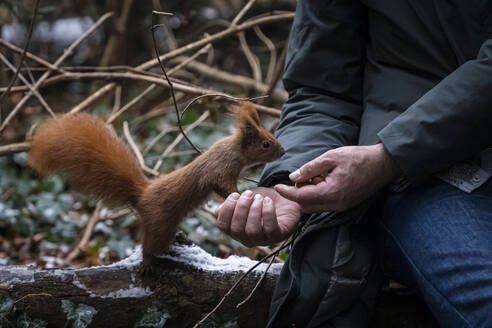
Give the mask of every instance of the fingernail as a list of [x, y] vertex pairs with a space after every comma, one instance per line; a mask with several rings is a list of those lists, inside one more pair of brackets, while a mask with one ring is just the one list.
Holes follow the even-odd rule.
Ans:
[[233, 193], [228, 197], [233, 200], [238, 200], [240, 196], [238, 193], [235, 192]]
[[255, 194], [254, 199], [257, 201], [262, 199], [262, 195], [260, 194]]
[[300, 177], [300, 173], [299, 170], [297, 170], [293, 172], [289, 175], [289, 177], [291, 180], [295, 180], [299, 178]]
[[264, 203], [268, 205], [272, 203], [271, 197], [270, 199], [268, 196], [266, 196], [263, 201]]
[[252, 198], [250, 197], [254, 194], [253, 193], [251, 190], [246, 190], [243, 194], [246, 198]]

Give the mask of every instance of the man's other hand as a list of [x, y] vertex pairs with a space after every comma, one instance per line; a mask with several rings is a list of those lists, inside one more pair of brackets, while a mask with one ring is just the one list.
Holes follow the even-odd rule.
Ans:
[[[285, 185], [276, 185], [275, 190], [284, 197], [299, 204], [302, 212], [307, 213], [330, 211], [340, 212], [351, 208], [369, 197], [398, 176], [400, 171], [396, 164], [382, 144], [370, 146], [350, 146], [342, 147], [328, 151], [304, 165], [299, 169], [290, 174], [289, 178], [302, 187], [292, 187]], [[324, 177], [318, 184], [303, 184], [318, 176]]]
[[248, 190], [239, 195], [238, 193], [232, 193], [216, 210], [218, 228], [228, 234], [248, 247], [259, 245], [270, 245], [281, 241], [285, 239], [293, 233], [300, 219], [301, 214], [299, 205], [279, 195], [274, 189], [260, 187], [252, 191]]

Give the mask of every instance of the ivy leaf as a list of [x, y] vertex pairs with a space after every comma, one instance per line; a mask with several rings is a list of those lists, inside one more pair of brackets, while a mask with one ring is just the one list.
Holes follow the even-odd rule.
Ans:
[[62, 300], [62, 307], [64, 311], [67, 315], [67, 320], [71, 321], [73, 320], [72, 328], [85, 328], [92, 322], [93, 318], [97, 313], [96, 309], [90, 306], [84, 304], [80, 304], [75, 308], [75, 304], [70, 301], [66, 300]]
[[24, 313], [18, 317], [17, 320], [17, 327], [20, 328], [46, 328], [47, 326], [47, 322], [43, 320], [30, 318], [27, 314]]
[[4, 315], [5, 314], [11, 310], [14, 304], [13, 298], [12, 300], [11, 298], [4, 296], [0, 296], [0, 314]]
[[171, 318], [170, 314], [167, 311], [159, 309], [159, 302], [154, 302], [146, 311], [140, 320], [135, 324], [135, 328], [141, 327], [162, 328], [165, 324], [169, 318]]

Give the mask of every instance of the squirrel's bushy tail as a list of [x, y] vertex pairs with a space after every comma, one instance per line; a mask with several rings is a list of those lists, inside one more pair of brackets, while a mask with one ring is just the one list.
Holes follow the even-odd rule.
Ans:
[[28, 164], [42, 175], [57, 173], [65, 174], [73, 187], [81, 192], [90, 194], [116, 205], [136, 205], [148, 182], [130, 148], [102, 121], [88, 114], [80, 113], [64, 115], [47, 121], [37, 128], [30, 142], [30, 150], [28, 154]]

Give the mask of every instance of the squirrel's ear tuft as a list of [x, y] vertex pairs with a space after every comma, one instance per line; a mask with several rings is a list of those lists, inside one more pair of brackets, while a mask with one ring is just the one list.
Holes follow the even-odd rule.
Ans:
[[241, 103], [241, 105], [236, 106], [232, 107], [231, 111], [238, 127], [242, 127], [248, 123], [255, 125], [260, 125], [260, 118], [253, 103], [249, 102], [250, 101], [246, 101]]

